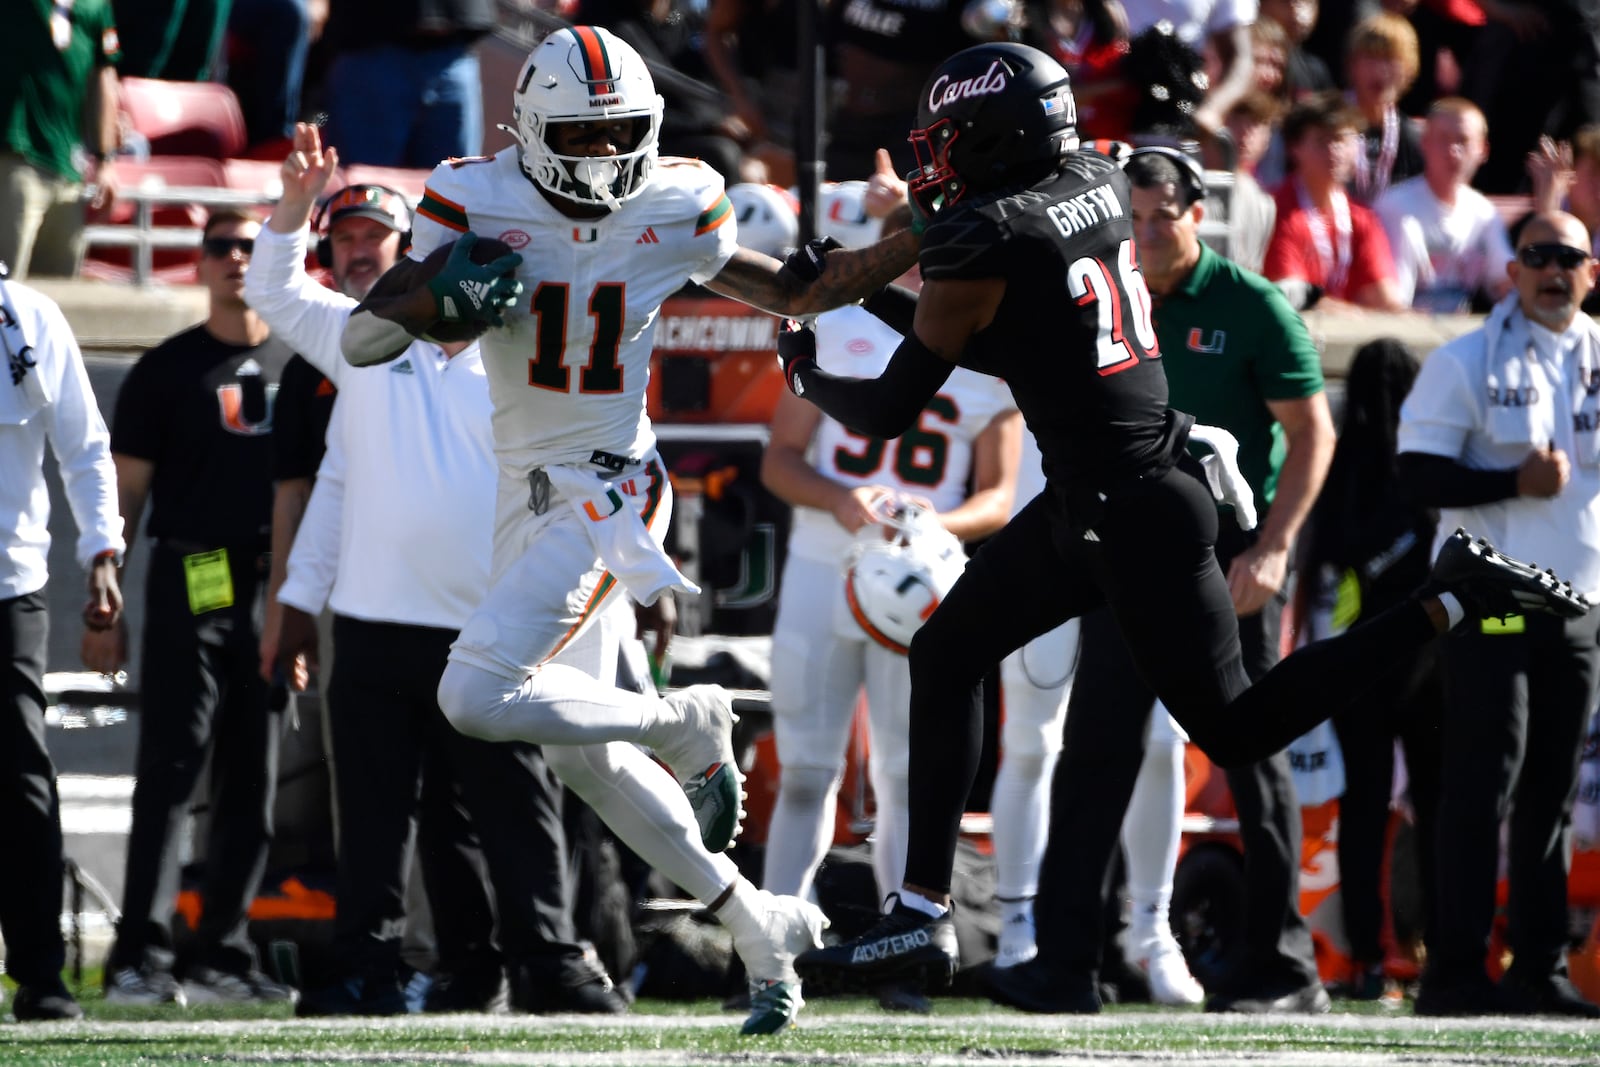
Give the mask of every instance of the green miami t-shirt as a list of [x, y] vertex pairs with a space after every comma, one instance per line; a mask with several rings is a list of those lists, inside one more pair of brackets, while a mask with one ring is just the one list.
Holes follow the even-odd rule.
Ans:
[[1266, 401], [1304, 399], [1324, 389], [1319, 356], [1304, 323], [1274, 283], [1228, 260], [1203, 244], [1197, 265], [1180, 287], [1158, 300], [1153, 314], [1173, 408], [1192, 414], [1200, 423], [1225, 428], [1240, 440], [1239, 467], [1255, 493], [1258, 512], [1264, 514], [1274, 495], [1279, 471], [1287, 448], [1283, 433]]
[[75, 181], [81, 177], [73, 161], [73, 150], [84, 138], [85, 101], [95, 89], [101, 67], [117, 64], [120, 53], [110, 0], [19, 0], [20, 16], [10, 21], [0, 38], [0, 116], [6, 130], [6, 147], [34, 166], [59, 177]]

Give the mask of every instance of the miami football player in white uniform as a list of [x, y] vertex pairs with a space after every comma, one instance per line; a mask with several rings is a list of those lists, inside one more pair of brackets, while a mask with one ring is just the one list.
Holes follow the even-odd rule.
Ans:
[[[768, 1034], [791, 1023], [801, 1004], [792, 956], [818, 942], [824, 917], [805, 901], [757, 891], [722, 854], [738, 830], [741, 794], [731, 741], [732, 703], [719, 687], [692, 687], [662, 699], [627, 692], [550, 658], [587, 629], [623, 588], [647, 605], [667, 588], [691, 588], [662, 550], [672, 499], [644, 403], [653, 331], [661, 303], [688, 280], [784, 315], [808, 315], [873, 294], [915, 262], [918, 241], [908, 230], [846, 257], [829, 256], [821, 275], [808, 284], [773, 259], [737, 248], [731, 207], [718, 174], [699, 162], [657, 157], [663, 104], [638, 53], [604, 29], [581, 26], [555, 31], [533, 50], [517, 78], [513, 108], [519, 144], [490, 158], [445, 161], [432, 173], [418, 212], [409, 259], [394, 266], [352, 316], [341, 340], [347, 360], [361, 365], [383, 361], [438, 324], [490, 323], [481, 343], [494, 406], [494, 435], [501, 476], [490, 593], [457, 640], [440, 686], [440, 704], [457, 728], [475, 736], [540, 743], [552, 768], [638, 855], [709, 907], [729, 929], [752, 982], [752, 1010], [743, 1031]], [[476, 234], [494, 237], [521, 251], [481, 266], [469, 258]], [[450, 258], [431, 278], [420, 266], [429, 253], [454, 240]], [[646, 744], [669, 766], [681, 786], [637, 750]]]

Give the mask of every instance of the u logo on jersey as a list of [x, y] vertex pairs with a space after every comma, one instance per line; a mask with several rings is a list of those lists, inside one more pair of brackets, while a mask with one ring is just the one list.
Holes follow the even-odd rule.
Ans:
[[1226, 332], [1222, 330], [1211, 330], [1209, 338], [1201, 328], [1195, 327], [1190, 330], [1187, 340], [1187, 349], [1198, 353], [1213, 354], [1220, 354], [1224, 351]]
[[265, 401], [260, 419], [250, 419], [245, 410], [244, 386], [239, 381], [218, 386], [217, 393], [222, 425], [228, 432], [242, 436], [257, 436], [270, 433], [272, 429], [272, 416], [277, 386], [272, 383], [264, 386]]
[[583, 509], [588, 518], [595, 522], [601, 522], [620, 511], [623, 506], [622, 496], [615, 490], [608, 490], [604, 497], [611, 506], [611, 510], [604, 515], [600, 514], [593, 500], [584, 501]]

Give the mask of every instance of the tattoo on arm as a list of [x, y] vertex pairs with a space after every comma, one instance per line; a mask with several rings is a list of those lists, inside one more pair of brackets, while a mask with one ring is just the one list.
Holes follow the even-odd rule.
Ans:
[[814, 314], [864, 299], [884, 287], [915, 264], [919, 247], [918, 238], [907, 229], [860, 250], [838, 250], [828, 253], [822, 275], [810, 284], [801, 281], [770, 257], [741, 248], [707, 285], [711, 290], [778, 314], [793, 316]]
[[434, 321], [432, 294], [423, 299], [416, 294], [425, 287], [421, 264], [403, 256], [380, 278], [356, 310], [370, 312], [376, 316], [396, 323], [415, 333], [426, 330]]

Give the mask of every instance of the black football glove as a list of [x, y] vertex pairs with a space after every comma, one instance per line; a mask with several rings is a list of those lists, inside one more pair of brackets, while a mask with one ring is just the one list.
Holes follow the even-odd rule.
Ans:
[[785, 268], [802, 281], [808, 283], [816, 281], [822, 272], [826, 255], [830, 251], [842, 248], [842, 244], [834, 238], [830, 236], [814, 238], [787, 256], [784, 261]]
[[815, 367], [816, 341], [813, 329], [797, 320], [785, 319], [780, 329], [777, 344], [777, 354], [786, 385], [795, 396], [804, 396], [804, 388], [797, 375], [800, 366], [807, 364]]

